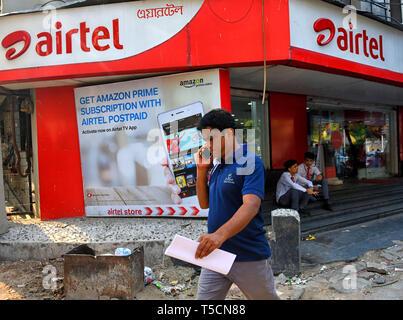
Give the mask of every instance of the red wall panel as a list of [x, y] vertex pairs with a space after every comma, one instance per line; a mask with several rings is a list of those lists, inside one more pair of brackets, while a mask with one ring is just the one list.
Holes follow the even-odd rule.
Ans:
[[300, 95], [277, 93], [270, 93], [270, 114], [271, 136], [271, 147], [272, 169], [280, 169], [284, 168], [283, 163], [289, 159], [296, 159], [299, 163], [303, 161], [303, 156], [308, 147], [307, 138], [307, 125], [306, 102], [306, 96]]
[[231, 103], [230, 82], [230, 75], [229, 70], [220, 69], [219, 72], [220, 86], [220, 90], [221, 106], [216, 106], [231, 112]]
[[81, 216], [85, 216], [79, 142], [75, 106], [73, 87], [56, 87], [52, 88], [42, 88], [36, 89], [36, 105], [38, 148], [39, 185], [40, 197], [41, 220]]

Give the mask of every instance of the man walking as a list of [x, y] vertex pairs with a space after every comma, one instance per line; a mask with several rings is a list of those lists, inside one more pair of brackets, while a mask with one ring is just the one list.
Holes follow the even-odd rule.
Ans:
[[314, 191], [319, 191], [321, 188], [324, 201], [323, 208], [327, 210], [332, 211], [333, 209], [329, 203], [329, 199], [328, 182], [326, 178], [323, 178], [323, 175], [317, 167], [313, 165], [314, 161], [314, 154], [310, 152], [304, 153], [304, 162], [298, 166], [298, 175], [312, 182]]
[[[229, 273], [225, 275], [203, 268], [199, 279], [197, 299], [202, 300], [224, 300], [233, 282], [237, 285], [248, 299], [279, 299], [275, 291], [273, 275], [269, 259], [271, 254], [269, 245], [265, 235], [264, 223], [261, 207], [261, 202], [264, 197], [264, 167], [262, 161], [256, 156], [248, 151], [246, 145], [240, 145], [235, 138], [236, 125], [231, 113], [221, 109], [216, 109], [207, 113], [201, 120], [198, 126], [206, 143], [199, 151], [197, 155], [197, 194], [200, 207], [204, 209], [209, 208], [208, 223], [208, 234], [201, 235], [196, 255], [196, 259], [208, 256], [212, 251], [218, 248], [236, 254], [236, 259]], [[202, 155], [207, 147], [211, 153], [210, 159], [203, 161]], [[213, 158], [220, 162], [213, 166]]]

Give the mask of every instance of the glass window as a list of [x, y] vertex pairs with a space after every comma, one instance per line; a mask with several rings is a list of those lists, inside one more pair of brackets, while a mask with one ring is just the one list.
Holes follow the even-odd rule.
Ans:
[[258, 99], [245, 97], [231, 96], [231, 105], [232, 113], [239, 128], [246, 129], [253, 129], [254, 134], [254, 138], [250, 131], [248, 136], [248, 130], [243, 130], [243, 143], [255, 143], [255, 154], [261, 158], [266, 168], [268, 167], [269, 159], [267, 144], [268, 144], [268, 126], [267, 101], [263, 106], [261, 99]]
[[393, 176], [393, 159], [391, 150], [392, 142], [391, 144], [392, 135], [391, 120], [392, 112], [360, 110], [350, 110], [346, 109], [326, 107], [322, 108], [315, 106], [308, 106], [308, 114], [309, 150], [317, 154], [319, 144], [322, 149], [324, 157], [324, 164], [321, 164], [323, 170], [328, 174], [332, 174], [332, 167], [336, 176], [343, 179], [348, 178], [369, 179], [387, 177]]

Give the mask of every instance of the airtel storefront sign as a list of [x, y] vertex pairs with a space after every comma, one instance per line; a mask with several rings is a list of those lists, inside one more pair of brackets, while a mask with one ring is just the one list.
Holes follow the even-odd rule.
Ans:
[[186, 1], [137, 1], [122, 3], [57, 10], [44, 13], [36, 13], [1, 17], [0, 22], [0, 70], [8, 70], [24, 68], [107, 61], [115, 60], [133, 56], [152, 48], [168, 40], [185, 27], [197, 13], [205, 0], [188, 0]]
[[303, 0], [290, 0], [290, 43], [292, 47], [299, 48], [366, 65], [399, 73], [403, 73], [403, 60], [401, 52], [403, 52], [403, 38], [400, 31], [379, 22], [363, 16], [357, 15], [352, 19], [353, 15], [350, 13], [344, 13], [342, 8], [321, 1]]

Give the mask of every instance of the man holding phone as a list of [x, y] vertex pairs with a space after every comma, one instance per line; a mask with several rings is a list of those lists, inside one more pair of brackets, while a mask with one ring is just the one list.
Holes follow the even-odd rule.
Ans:
[[[225, 275], [203, 268], [200, 275], [197, 300], [223, 300], [232, 284], [236, 284], [248, 299], [279, 299], [275, 290], [272, 270], [270, 264], [270, 249], [263, 226], [264, 222], [261, 207], [261, 202], [264, 197], [264, 167], [262, 161], [255, 155], [249, 152], [246, 145], [240, 145], [235, 137], [236, 124], [231, 114], [223, 109], [214, 109], [203, 116], [198, 125], [198, 130], [202, 131], [203, 138], [206, 142], [199, 150], [196, 157], [197, 169], [197, 182], [196, 187], [199, 204], [202, 209], [209, 208], [208, 225], [208, 233], [201, 236], [195, 258], [200, 259], [207, 256], [217, 248], [236, 254], [236, 259], [229, 273]], [[217, 162], [214, 166], [213, 159]], [[206, 156], [210, 152], [210, 157]]]

